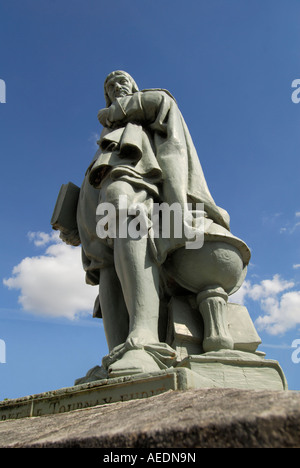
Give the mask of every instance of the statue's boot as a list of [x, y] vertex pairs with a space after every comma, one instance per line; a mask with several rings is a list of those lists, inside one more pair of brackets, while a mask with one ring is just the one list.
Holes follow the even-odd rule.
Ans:
[[156, 362], [144, 349], [134, 349], [128, 351], [118, 360], [109, 366], [108, 371], [109, 378], [124, 376], [129, 375], [134, 375], [142, 373], [149, 373], [159, 371], [160, 369], [159, 365]]

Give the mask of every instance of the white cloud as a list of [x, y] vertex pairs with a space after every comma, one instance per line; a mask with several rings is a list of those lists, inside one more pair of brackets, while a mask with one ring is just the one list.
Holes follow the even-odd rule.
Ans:
[[95, 150], [99, 149], [99, 146], [97, 142], [99, 139], [99, 133], [93, 132], [91, 132], [90, 137], [89, 135], [88, 141], [92, 143], [93, 149]]
[[271, 280], [264, 280], [259, 284], [255, 284], [249, 289], [247, 294], [251, 299], [256, 300], [263, 300], [269, 297], [273, 297], [277, 295], [287, 289], [294, 287], [294, 283], [281, 279], [279, 275], [275, 275]]
[[287, 291], [295, 287], [295, 283], [291, 281], [287, 281], [283, 279], [278, 275], [274, 275], [273, 279], [264, 280], [257, 284], [253, 284], [249, 281], [245, 281], [241, 288], [238, 292], [231, 296], [230, 300], [236, 302], [243, 304], [249, 299], [259, 302], [262, 313], [255, 322], [255, 324], [259, 330], [264, 330], [273, 335], [282, 334], [300, 324], [300, 291]]
[[293, 267], [295, 269], [299, 269], [300, 268], [300, 264], [294, 264]]
[[300, 226], [299, 217], [300, 219], [300, 211], [294, 213], [296, 214], [294, 215], [296, 219], [291, 222], [287, 223], [285, 227], [281, 227], [279, 232], [281, 233], [294, 234], [295, 231], [298, 231], [298, 229]]
[[282, 334], [300, 324], [300, 291], [291, 291], [283, 294], [280, 298], [274, 297], [270, 297], [262, 301], [261, 308], [267, 313], [264, 315], [259, 317], [256, 321], [258, 328], [264, 329], [273, 335]]
[[34, 244], [38, 247], [44, 246], [49, 243], [52, 242], [59, 242], [59, 231], [54, 231], [50, 234], [42, 232], [38, 231], [40, 232], [29, 232], [28, 235], [29, 240], [34, 242]]
[[251, 289], [251, 283], [249, 280], [245, 280], [244, 282], [238, 291], [229, 297], [230, 302], [234, 302], [240, 304], [244, 304], [245, 302], [245, 300], [248, 294]]
[[97, 287], [88, 286], [85, 282], [85, 275], [82, 268], [81, 257], [81, 249], [67, 245], [60, 240], [57, 233], [46, 234], [38, 231], [38, 233], [29, 233], [29, 239], [33, 241], [36, 246], [43, 247], [50, 243], [43, 254], [38, 256], [24, 258], [13, 270], [10, 278], [4, 279], [3, 283], [10, 289], [20, 290], [19, 301], [25, 311], [44, 316], [61, 317], [73, 319], [83, 314], [92, 313], [95, 298], [98, 293]]

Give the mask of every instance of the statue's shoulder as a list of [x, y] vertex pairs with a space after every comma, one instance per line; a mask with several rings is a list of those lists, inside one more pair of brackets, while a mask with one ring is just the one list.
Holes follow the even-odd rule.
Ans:
[[149, 89], [144, 89], [139, 92], [143, 93], [152, 92], [156, 92], [160, 93], [165, 94], [169, 97], [176, 102], [175, 98], [174, 97], [168, 90], [160, 88], [153, 88]]

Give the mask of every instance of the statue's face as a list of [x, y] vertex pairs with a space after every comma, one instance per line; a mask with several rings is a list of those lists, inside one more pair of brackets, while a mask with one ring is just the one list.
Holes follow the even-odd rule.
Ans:
[[125, 96], [133, 92], [132, 85], [130, 81], [126, 76], [122, 75], [117, 75], [113, 77], [106, 83], [106, 91], [112, 103], [116, 98]]

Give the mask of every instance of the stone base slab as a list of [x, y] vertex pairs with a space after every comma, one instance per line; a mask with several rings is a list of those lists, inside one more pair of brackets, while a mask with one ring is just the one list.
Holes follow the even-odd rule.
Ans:
[[184, 390], [202, 387], [197, 375], [189, 369], [182, 368], [180, 369], [172, 369], [151, 374], [140, 374], [136, 376], [130, 376], [111, 379], [105, 379], [52, 391], [11, 400], [7, 400], [0, 402], [0, 421], [30, 417], [45, 416], [45, 415], [63, 413], [85, 408], [130, 400], [147, 398], [156, 395], [172, 390]]

